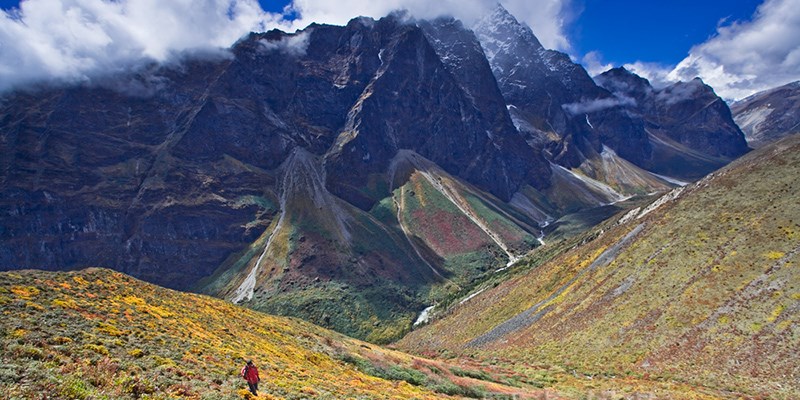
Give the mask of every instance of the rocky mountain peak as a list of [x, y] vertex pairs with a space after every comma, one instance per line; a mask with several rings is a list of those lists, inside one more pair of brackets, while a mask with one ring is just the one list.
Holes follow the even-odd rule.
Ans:
[[528, 54], [544, 51], [544, 48], [534, 34], [529, 26], [520, 22], [505, 8], [501, 4], [497, 3], [492, 12], [477, 22], [473, 27], [483, 47], [489, 63], [495, 65], [495, 59], [498, 55], [502, 57], [515, 54]]
[[595, 82], [601, 87], [615, 94], [629, 97], [635, 99], [640, 102], [644, 100], [653, 93], [653, 89], [650, 83], [647, 79], [641, 77], [621, 66], [606, 71], [599, 75], [594, 77]]

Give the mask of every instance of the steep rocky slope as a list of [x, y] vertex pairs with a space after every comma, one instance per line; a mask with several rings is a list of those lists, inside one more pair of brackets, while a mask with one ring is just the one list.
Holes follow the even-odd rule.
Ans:
[[736, 122], [744, 132], [749, 145], [755, 149], [780, 139], [786, 135], [800, 132], [800, 82], [794, 82], [783, 86], [755, 94], [747, 98], [732, 104], [731, 108]]
[[644, 129], [649, 137], [652, 151], [644, 167], [656, 173], [691, 180], [697, 179], [720, 167], [749, 150], [743, 134], [734, 121], [730, 110], [725, 102], [714, 93], [713, 89], [698, 78], [688, 82], [678, 82], [661, 89], [654, 89], [648, 81], [619, 66], [594, 78], [598, 84], [614, 94], [620, 101], [619, 106]]
[[480, 357], [499, 357], [514, 365], [533, 363], [556, 364], [580, 374], [629, 376], [680, 382], [768, 398], [796, 398], [800, 393], [797, 377], [800, 372], [796, 357], [800, 335], [800, 278], [797, 267], [800, 240], [800, 190], [795, 179], [800, 173], [800, 136], [795, 135], [751, 153], [694, 184], [674, 190], [648, 206], [626, 212], [566, 246], [573, 248], [542, 264], [535, 255], [565, 244], [550, 243], [533, 253], [532, 266], [510, 279], [448, 310], [440, 319], [406, 336], [399, 347], [414, 351], [448, 351]]

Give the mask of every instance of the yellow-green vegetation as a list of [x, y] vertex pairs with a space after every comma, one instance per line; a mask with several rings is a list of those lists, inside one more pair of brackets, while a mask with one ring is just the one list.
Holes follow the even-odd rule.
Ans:
[[[746, 156], [697, 183], [673, 193], [675, 197], [649, 212], [635, 211], [622, 223], [617, 224], [625, 212], [582, 237], [585, 243], [489, 289], [464, 304], [451, 307], [441, 319], [404, 337], [398, 347], [427, 354], [450, 354], [497, 361], [508, 368], [529, 368], [533, 365], [554, 366], [577, 376], [592, 376], [593, 385], [609, 387], [608, 377], [614, 376], [612, 388], [622, 379], [631, 381], [632, 390], [652, 394], [651, 384], [676, 384], [678, 399], [705, 394], [724, 398], [751, 397], [787, 399], [800, 398], [800, 269], [798, 265], [800, 218], [800, 136], [795, 136]], [[573, 386], [578, 393], [588, 389], [577, 381], [562, 380], [556, 372], [556, 382], [542, 383], [566, 393]], [[563, 246], [563, 242], [542, 247], [536, 251], [546, 251], [551, 246]]]
[[454, 362], [433, 361], [358, 341], [299, 320], [270, 316], [206, 296], [176, 292], [142, 282], [123, 274], [103, 269], [88, 269], [80, 272], [60, 273], [30, 270], [0, 273], [0, 292], [7, 300], [0, 307], [0, 399], [56, 398], [61, 399], [249, 399], [244, 381], [237, 375], [246, 359], [253, 359], [260, 368], [262, 399], [341, 399], [432, 399], [453, 397], [528, 398], [544, 393], [536, 387], [482, 372], [477, 367]]

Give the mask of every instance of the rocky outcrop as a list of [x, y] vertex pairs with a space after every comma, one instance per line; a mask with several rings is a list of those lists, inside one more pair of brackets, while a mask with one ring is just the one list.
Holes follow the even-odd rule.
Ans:
[[[645, 130], [618, 107], [620, 101], [606, 90], [598, 86], [580, 65], [572, 62], [565, 53], [544, 49], [529, 27], [519, 22], [501, 5], [497, 5], [493, 12], [477, 23], [474, 29], [485, 51], [512, 116], [530, 144], [545, 144], [552, 160], [566, 167], [577, 167], [587, 158], [600, 153], [604, 144], [610, 147], [623, 157], [640, 164], [649, 156], [650, 148]], [[586, 117], [601, 110], [607, 111], [593, 120]]]

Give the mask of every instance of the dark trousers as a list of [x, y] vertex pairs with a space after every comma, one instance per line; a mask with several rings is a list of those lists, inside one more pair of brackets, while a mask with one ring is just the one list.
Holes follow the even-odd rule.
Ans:
[[257, 396], [258, 385], [257, 381], [256, 383], [250, 383], [248, 382], [249, 389], [250, 391], [253, 395]]

